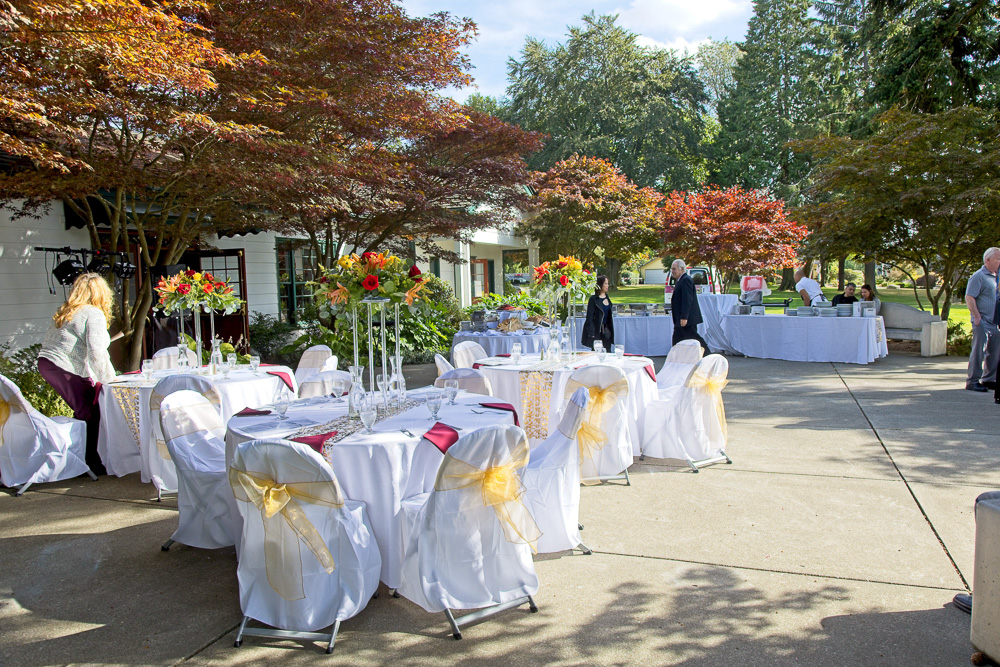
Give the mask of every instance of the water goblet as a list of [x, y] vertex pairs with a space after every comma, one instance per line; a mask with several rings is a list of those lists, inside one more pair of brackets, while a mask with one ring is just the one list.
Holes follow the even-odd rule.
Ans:
[[519, 343], [513, 343], [511, 347], [511, 357], [514, 364], [519, 364], [522, 352], [522, 345]]
[[428, 393], [428, 397], [426, 403], [427, 408], [430, 413], [430, 419], [435, 422], [438, 418], [438, 414], [441, 408], [443, 396], [439, 391]]
[[387, 379], [386, 375], [380, 373], [376, 375], [376, 385], [378, 389], [383, 402], [385, 403]]
[[287, 419], [286, 413], [289, 407], [290, 401], [289, 395], [283, 384], [275, 394], [274, 406], [279, 420], [283, 420]]
[[141, 365], [141, 369], [145, 384], [150, 382], [153, 370], [153, 364], [152, 360], [144, 360]]
[[624, 355], [624, 345], [620, 344], [614, 345], [614, 354], [617, 359], [622, 359]]
[[188, 352], [188, 347], [182, 344], [177, 346], [178, 355], [177, 364], [178, 369], [182, 371], [182, 372], [187, 370], [189, 365]]
[[344, 402], [342, 396], [344, 392], [344, 381], [341, 379], [335, 379], [332, 384], [332, 394], [335, 399], [335, 402], [340, 403]]
[[250, 366], [252, 371], [254, 375], [258, 375], [258, 370], [261, 360], [259, 356], [255, 355], [250, 357]]
[[377, 418], [377, 406], [373, 396], [363, 402], [360, 409], [360, 417], [362, 422], [365, 427], [364, 433], [368, 434], [372, 434], [376, 431], [372, 428]]
[[596, 350], [596, 355], [599, 363], [603, 363], [606, 358], [606, 352], [602, 346], [600, 349]]
[[230, 366], [230, 370], [235, 369], [238, 363], [238, 356], [234, 353], [229, 353], [226, 357], [226, 361]]
[[595, 340], [593, 343], [593, 348], [594, 352], [600, 353], [604, 351], [604, 347], [603, 342], [599, 340]]
[[456, 399], [459, 389], [459, 385], [458, 380], [454, 379], [445, 380], [445, 392], [449, 400], [449, 405], [456, 405]]

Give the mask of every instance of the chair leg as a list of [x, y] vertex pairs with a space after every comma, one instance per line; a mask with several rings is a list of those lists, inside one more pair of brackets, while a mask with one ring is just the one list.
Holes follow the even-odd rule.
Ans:
[[530, 594], [527, 598], [529, 605], [529, 609], [531, 613], [538, 613], [538, 608], [532, 597]]
[[626, 486], [631, 486], [630, 478], [629, 475], [627, 467], [624, 471], [625, 480], [626, 482]]
[[33, 482], [28, 482], [19, 487], [15, 495], [19, 497], [23, 495], [26, 490], [31, 486]]
[[98, 477], [88, 468], [86, 472], [86, 473], [93, 481], [97, 481]]
[[326, 652], [328, 654], [332, 654], [337, 634], [339, 630], [340, 625], [340, 621], [338, 620], [334, 623], [330, 637], [329, 643]]
[[699, 473], [699, 469], [698, 468], [694, 463], [693, 461], [687, 460], [688, 463], [694, 473]]
[[400, 595], [397, 589], [390, 589], [391, 594], [393, 598], [400, 598]]
[[170, 547], [176, 542], [172, 539], [168, 539], [161, 547], [161, 551], [169, 551]]
[[585, 555], [592, 555], [593, 551], [583, 543], [581, 541], [577, 546], [582, 552]]
[[583, 524], [578, 523], [578, 530], [583, 530], [584, 528]]
[[463, 638], [459, 627], [450, 609], [445, 609], [445, 613], [449, 623], [452, 629], [452, 634], [455, 640], [459, 640]]
[[240, 648], [242, 644], [242, 638], [245, 628], [249, 618], [248, 616], [244, 616], [238, 630], [237, 636], [234, 643], [234, 648]]

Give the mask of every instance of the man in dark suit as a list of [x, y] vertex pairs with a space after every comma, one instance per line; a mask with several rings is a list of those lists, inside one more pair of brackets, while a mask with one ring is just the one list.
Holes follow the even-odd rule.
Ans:
[[691, 277], [686, 272], [686, 266], [684, 261], [676, 258], [671, 265], [670, 271], [675, 280], [674, 290], [671, 299], [671, 312], [674, 326], [672, 341], [672, 346], [683, 340], [698, 340], [706, 355], [710, 353], [706, 343], [697, 332], [697, 325], [703, 322], [695, 286]]

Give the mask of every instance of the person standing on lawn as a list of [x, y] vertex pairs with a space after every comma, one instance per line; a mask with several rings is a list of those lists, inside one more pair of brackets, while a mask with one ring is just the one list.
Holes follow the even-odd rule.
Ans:
[[671, 299], [671, 313], [673, 321], [673, 327], [672, 346], [683, 340], [698, 340], [706, 355], [710, 354], [707, 344], [698, 333], [697, 325], [703, 323], [695, 285], [691, 277], [687, 274], [685, 262], [681, 259], [675, 259], [672, 263], [670, 268], [671, 274], [675, 280], [674, 290]]
[[967, 374], [966, 389], [979, 392], [984, 392], [995, 388], [997, 366], [1000, 361], [1000, 332], [997, 325], [998, 271], [1000, 267], [1000, 247], [991, 247], [983, 254], [983, 266], [971, 276], [968, 282], [965, 297], [970, 313], [973, 335], [970, 357]]
[[598, 275], [596, 281], [595, 294], [589, 298], [581, 341], [584, 347], [592, 348], [595, 341], [602, 341], [605, 351], [612, 351], [614, 347], [614, 326], [611, 301], [608, 296], [609, 282], [606, 275]]

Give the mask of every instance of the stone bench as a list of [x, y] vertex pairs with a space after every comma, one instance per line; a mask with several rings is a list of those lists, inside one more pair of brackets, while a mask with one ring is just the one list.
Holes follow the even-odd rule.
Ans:
[[884, 319], [886, 338], [892, 340], [915, 340], [920, 341], [921, 349], [921, 356], [939, 356], [947, 354], [947, 323], [931, 313], [903, 304], [888, 302], [881, 302], [879, 313]]

